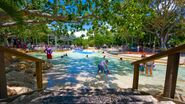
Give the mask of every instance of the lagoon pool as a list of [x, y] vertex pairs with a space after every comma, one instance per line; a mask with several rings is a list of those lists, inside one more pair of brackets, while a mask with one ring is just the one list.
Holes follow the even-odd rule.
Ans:
[[[103, 56], [105, 56], [101, 53], [99, 53], [90, 51], [74, 50], [75, 51], [67, 52], [68, 56], [61, 58], [62, 55], [66, 53], [58, 52], [53, 53], [53, 59], [49, 61], [54, 65], [53, 70], [50, 70], [50, 72], [46, 73], [47, 78], [48, 82], [47, 87], [49, 89], [73, 88], [75, 89], [82, 88], [118, 88], [116, 89], [123, 88], [132, 88], [133, 72], [133, 67], [130, 63], [129, 61], [122, 61], [116, 58], [114, 58], [110, 56], [106, 56], [106, 59], [110, 60], [109, 61], [108, 67], [109, 67], [111, 74], [110, 73], [108, 82], [104, 82], [105, 76], [104, 74], [97, 75], [97, 66], [100, 61], [104, 60]], [[139, 89], [145, 91], [146, 91], [152, 94], [157, 94], [161, 93], [163, 89], [166, 71], [165, 72], [166, 67], [163, 65], [158, 65], [158, 63], [153, 71], [153, 75], [152, 77], [148, 77], [144, 75], [140, 75], [139, 82]], [[185, 68], [181, 67], [180, 66], [177, 84], [177, 92], [182, 94], [185, 95]], [[44, 53], [38, 53], [32, 55], [35, 56], [39, 58], [46, 59], [46, 57]], [[88, 58], [85, 56], [88, 55]]]

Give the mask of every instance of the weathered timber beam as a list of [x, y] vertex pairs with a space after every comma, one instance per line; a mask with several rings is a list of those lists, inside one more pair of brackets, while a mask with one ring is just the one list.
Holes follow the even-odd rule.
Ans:
[[139, 64], [134, 64], [134, 70], [133, 81], [132, 88], [134, 89], [138, 89], [139, 79]]
[[168, 58], [167, 67], [165, 80], [164, 91], [163, 93], [165, 94], [163, 96], [165, 97], [174, 98], [176, 88], [176, 84], [178, 72], [179, 63], [180, 53], [174, 53], [176, 54], [169, 55]]
[[185, 50], [185, 44], [178, 46], [167, 50], [157, 54], [153, 55], [149, 57], [147, 57], [143, 59], [133, 62], [131, 63], [134, 64], [145, 63], [146, 62], [155, 60], [169, 55], [180, 52], [184, 50]]
[[7, 94], [7, 85], [6, 80], [5, 67], [5, 52], [2, 50], [0, 50], [0, 99], [7, 98], [8, 97]]
[[21, 52], [11, 49], [4, 47], [0, 46], [0, 51], [5, 51], [7, 55], [8, 54], [15, 55], [15, 56], [23, 58], [29, 60], [37, 62], [46, 62], [44, 60], [40, 59], [34, 57]]
[[[25, 20], [24, 22], [27, 24], [36, 24], [47, 23], [47, 21], [43, 21], [35, 20]], [[5, 27], [16, 26], [17, 24], [17, 22], [6, 22], [4, 23], [0, 22], [0, 27]]]
[[37, 85], [37, 89], [40, 90], [43, 88], [42, 75], [42, 63], [40, 62], [36, 62], [36, 73]]
[[[79, 23], [81, 19], [82, 20], [86, 18], [95, 17], [93, 18], [98, 18], [98, 16], [96, 16], [93, 14], [84, 16], [80, 16], [75, 18], [72, 20], [68, 20], [68, 17], [64, 16], [56, 15], [52, 15], [48, 13], [42, 13], [41, 11], [35, 10], [23, 10], [25, 11], [21, 11], [23, 12], [23, 16], [28, 16], [39, 17], [47, 19], [47, 20], [40, 21], [38, 20], [26, 20], [23, 22], [32, 24], [47, 23], [53, 21], [69, 22], [74, 23]], [[17, 25], [18, 24], [14, 21], [15, 22], [2, 22], [0, 23], [0, 27], [8, 27]], [[7, 18], [9, 17], [8, 15]]]

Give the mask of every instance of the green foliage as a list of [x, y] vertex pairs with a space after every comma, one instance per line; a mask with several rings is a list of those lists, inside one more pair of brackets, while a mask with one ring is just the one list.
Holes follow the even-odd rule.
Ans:
[[10, 16], [12, 17], [10, 18], [12, 18], [17, 22], [20, 24], [24, 23], [23, 22], [23, 18], [19, 10], [18, 6], [23, 5], [24, 1], [23, 3], [23, 0], [0, 0], [0, 8]]
[[119, 11], [118, 13], [121, 13], [118, 15], [113, 15], [115, 16], [115, 20], [118, 26], [116, 27], [120, 28], [118, 27], [122, 28], [123, 26], [125, 27], [124, 30], [126, 28], [129, 33], [129, 35], [135, 36], [134, 35], [139, 37], [145, 35], [140, 31], [142, 31], [144, 24], [142, 23], [146, 20], [144, 19], [149, 17], [147, 17], [147, 14], [151, 13], [151, 10], [148, 5], [140, 2], [138, 2], [134, 0], [125, 0], [122, 7]]
[[94, 47], [95, 45], [95, 40], [94, 39], [90, 40], [89, 38], [88, 43], [88, 44], [90, 47]]
[[[182, 20], [184, 20], [183, 13], [184, 12], [183, 9], [185, 6], [183, 7], [180, 6], [180, 0], [175, 0], [173, 3], [174, 3], [173, 8], [172, 5], [172, 1], [166, 2], [164, 1], [166, 0], [162, 0], [162, 1], [155, 2], [150, 6], [153, 8], [153, 12], [154, 12], [150, 19], [148, 17], [144, 23], [147, 24], [143, 27], [145, 28], [144, 31], [150, 34], [156, 35], [161, 47], [162, 48], [166, 49], [167, 42], [170, 40], [171, 42], [171, 39], [169, 38], [174, 38], [175, 35], [179, 35], [183, 33], [185, 30]], [[172, 44], [177, 43], [179, 42], [174, 42], [174, 40], [172, 39], [173, 40]], [[163, 5], [160, 4], [164, 3], [163, 4]], [[178, 3], [176, 2], [178, 1]]]
[[104, 38], [105, 39], [105, 37], [104, 37], [100, 34], [95, 34], [94, 38], [95, 42], [95, 46], [99, 47], [102, 46], [105, 42]]
[[[14, 26], [16, 27], [1, 28], [0, 30], [1, 34], [5, 34], [9, 33], [23, 37], [33, 37], [39, 39], [39, 41], [46, 41], [47, 34], [51, 33], [60, 36], [66, 36], [68, 37], [75, 32], [78, 31], [84, 30], [83, 25], [86, 24], [90, 24], [93, 26], [88, 31], [89, 39], [83, 39], [83, 37], [77, 38], [73, 42], [74, 44], [86, 47], [88, 46], [101, 46], [105, 44], [109, 46], [113, 45], [134, 44], [152, 42], [154, 42], [149, 39], [157, 38], [158, 43], [162, 43], [159, 41], [165, 39], [164, 44], [168, 42], [172, 44], [179, 44], [185, 42], [182, 40], [180, 40], [185, 38], [184, 33], [184, 19], [182, 11], [185, 5], [183, 0], [174, 0], [174, 2], [178, 8], [174, 10], [169, 11], [169, 5], [167, 6], [162, 5], [162, 10], [159, 9], [159, 5], [165, 0], [151, 0], [84, 0], [86, 1], [78, 0], [54, 0], [54, 3], [50, 2], [47, 0], [0, 0], [0, 8], [13, 18], [14, 21], [22, 23], [25, 20], [32, 20], [43, 21], [38, 24], [24, 25], [22, 27]], [[37, 13], [30, 14], [26, 14], [22, 15], [23, 12], [29, 10], [37, 11]], [[47, 23], [53, 26], [48, 29]], [[56, 23], [51, 24], [54, 20]], [[7, 22], [7, 20], [3, 20], [3, 22]], [[9, 22], [13, 21], [10, 19]], [[71, 33], [67, 32], [70, 31]]]
[[185, 39], [185, 34], [180, 34], [182, 35], [174, 35], [169, 39], [168, 44], [173, 46], [178, 45], [185, 44], [185, 40], [184, 37]]
[[73, 45], [74, 44], [78, 46], [82, 46], [83, 42], [83, 39], [81, 38], [77, 38], [73, 41]]

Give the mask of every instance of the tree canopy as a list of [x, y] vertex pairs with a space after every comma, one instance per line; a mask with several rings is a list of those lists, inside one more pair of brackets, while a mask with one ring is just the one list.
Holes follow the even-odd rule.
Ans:
[[[137, 44], [146, 43], [152, 41], [147, 40], [146, 41], [147, 37], [153, 39], [152, 44], [156, 40], [162, 48], [166, 48], [167, 43], [171, 42], [172, 44], [183, 43], [179, 37], [184, 38], [185, 24], [184, 20], [185, 16], [185, 0], [0, 0], [0, 28], [1, 34], [22, 34], [34, 36], [36, 34], [42, 35], [41, 34], [45, 35], [51, 32], [55, 32], [56, 35], [68, 35], [72, 34], [77, 31], [88, 30], [89, 40], [90, 43], [86, 42], [88, 44], [92, 44], [98, 46], [100, 46], [104, 44], [113, 45], [117, 44], [118, 45], [126, 44], [135, 42]], [[89, 27], [88, 29], [84, 28], [84, 24]], [[177, 40], [175, 43], [173, 39]]]

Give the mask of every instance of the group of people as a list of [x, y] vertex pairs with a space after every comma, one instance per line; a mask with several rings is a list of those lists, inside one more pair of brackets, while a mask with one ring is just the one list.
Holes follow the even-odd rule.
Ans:
[[26, 40], [16, 37], [7, 37], [6, 41], [5, 39], [6, 43], [5, 46], [13, 48], [21, 48], [27, 51], [32, 50], [33, 50], [35, 45], [33, 45], [33, 40], [34, 39], [30, 38]]
[[[106, 76], [106, 82], [108, 79], [108, 74], [110, 74], [110, 72], [108, 68], [108, 60], [105, 60], [101, 61], [98, 65], [98, 69], [97, 74], [100, 74], [100, 72], [105, 74]], [[52, 52], [53, 52], [51, 47], [50, 46], [46, 46], [45, 50], [43, 51], [46, 53], [47, 57], [47, 59], [52, 59]], [[66, 54], [62, 55], [61, 58], [63, 58], [65, 56], [69, 56]], [[88, 58], [88, 55], [85, 56]], [[105, 56], [104, 57], [105, 59]]]
[[[105, 82], [106, 81], [108, 80], [108, 76], [110, 73], [108, 66], [108, 60], [105, 59], [106, 56], [104, 55], [103, 57], [103, 61], [102, 61], [98, 64], [98, 68], [97, 73], [99, 76], [100, 72], [104, 74], [105, 74], [105, 80], [106, 78]], [[154, 61], [149, 61], [151, 62], [148, 62], [140, 64], [140, 67], [139, 67], [141, 74], [144, 74], [144, 71], [147, 77], [150, 73], [150, 76], [152, 76], [152, 72], [154, 67]], [[52, 59], [52, 50], [50, 46], [47, 46], [45, 50], [44, 51], [47, 55], [47, 59]], [[147, 56], [144, 54], [140, 56], [142, 57], [140, 58], [144, 58]], [[66, 54], [65, 54], [60, 57], [62, 58], [64, 57], [69, 55]], [[88, 58], [88, 55], [86, 55], [86, 58]], [[123, 60], [121, 57], [120, 60]], [[103, 51], [102, 54], [104, 54], [104, 53]]]
[[[142, 75], [143, 73], [144, 75], [144, 71], [147, 77], [148, 76], [150, 72], [150, 76], [152, 76], [152, 72], [155, 66], [154, 63], [154, 61], [148, 61], [150, 62], [142, 63], [141, 63], [139, 68]], [[143, 54], [142, 53], [141, 58], [145, 58], [146, 56], [147, 55]]]

